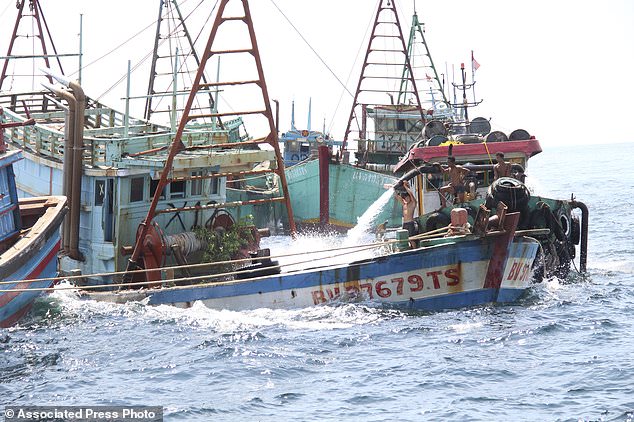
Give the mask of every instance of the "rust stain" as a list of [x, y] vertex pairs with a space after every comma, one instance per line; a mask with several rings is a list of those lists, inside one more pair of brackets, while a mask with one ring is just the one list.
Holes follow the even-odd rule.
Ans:
[[[464, 291], [464, 284], [465, 280], [464, 278], [462, 262], [459, 260], [457, 264], [454, 268], [456, 271], [455, 275], [457, 275], [459, 282], [455, 284], [447, 284], [447, 288], [450, 293], [458, 293]], [[450, 281], [449, 279], [446, 281]]]

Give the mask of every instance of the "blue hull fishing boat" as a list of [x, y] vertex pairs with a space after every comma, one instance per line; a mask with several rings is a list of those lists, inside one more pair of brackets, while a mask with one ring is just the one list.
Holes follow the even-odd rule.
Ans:
[[8, 327], [13, 325], [28, 312], [36, 298], [41, 294], [43, 289], [51, 286], [57, 273], [57, 255], [61, 244], [60, 229], [66, 210], [66, 198], [58, 196], [52, 196], [23, 199], [18, 199], [13, 168], [13, 164], [22, 159], [21, 150], [7, 151], [4, 141], [4, 131], [18, 126], [4, 123], [2, 108], [0, 108], [0, 323], [0, 327]]
[[[305, 268], [282, 271], [275, 261], [268, 257], [233, 274], [234, 279], [226, 281], [208, 281], [210, 276], [194, 277], [196, 284], [180, 285], [150, 289], [85, 293], [91, 299], [119, 303], [144, 300], [153, 305], [169, 304], [189, 308], [196, 300], [213, 309], [241, 310], [261, 308], [297, 308], [336, 302], [355, 301], [368, 301], [387, 306], [430, 311], [492, 303], [515, 302], [532, 284], [533, 266], [539, 247], [538, 241], [514, 231], [519, 216], [508, 215], [504, 230], [490, 232], [484, 235], [464, 235], [421, 239], [418, 248], [411, 250], [398, 251], [398, 241], [375, 244], [371, 247], [383, 251], [371, 258], [340, 265], [319, 265], [319, 257]], [[163, 280], [164, 285], [178, 284], [184, 280]]]

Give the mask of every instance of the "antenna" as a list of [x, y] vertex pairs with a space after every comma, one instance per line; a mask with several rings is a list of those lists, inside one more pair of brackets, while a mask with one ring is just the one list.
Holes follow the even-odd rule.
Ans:
[[311, 121], [312, 103], [312, 98], [309, 99], [309, 104], [308, 117], [307, 130], [310, 131], [311, 129]]

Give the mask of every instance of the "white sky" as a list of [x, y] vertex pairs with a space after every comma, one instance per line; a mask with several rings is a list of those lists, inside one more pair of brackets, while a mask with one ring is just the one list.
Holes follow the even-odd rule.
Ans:
[[[527, 2], [500, 0], [449, 0], [441, 2], [417, 0], [416, 5], [420, 19], [425, 23], [427, 40], [439, 72], [463, 61], [469, 70], [471, 49], [481, 66], [476, 73], [476, 94], [485, 101], [469, 115], [492, 118], [493, 126], [508, 131], [522, 127], [538, 138], [543, 146], [562, 144], [622, 142], [634, 140], [628, 129], [634, 96], [634, 84], [630, 75], [634, 67], [634, 0], [607, 0], [600, 2], [585, 0], [534, 0]], [[60, 54], [77, 52], [80, 13], [84, 14], [84, 65], [92, 62], [145, 27], [150, 28], [123, 49], [84, 70], [83, 85], [88, 96], [99, 97], [126, 72], [128, 58], [134, 63], [152, 50], [155, 28], [152, 23], [158, 14], [158, 0], [111, 0], [104, 2], [81, 0], [40, 0]], [[270, 0], [251, 0], [251, 6], [270, 96], [281, 102], [280, 131], [290, 128], [290, 101], [296, 100], [296, 125], [306, 127], [308, 100], [312, 97], [313, 129], [321, 129], [324, 117], [336, 139], [342, 139], [352, 100], [347, 93], [335, 113], [342, 91], [341, 86], [283, 18]], [[362, 59], [355, 61], [366, 48], [365, 34], [376, 10], [377, 0], [274, 0], [342, 81], [352, 72], [347, 88], [354, 93]], [[5, 54], [15, 18], [15, 0], [0, 0], [0, 56]], [[405, 33], [409, 30], [414, 4], [413, 0], [397, 0]], [[134, 94], [142, 95], [147, 88], [148, 71], [141, 69], [132, 76]], [[120, 99], [126, 94], [124, 83], [102, 98], [107, 104], [123, 110]], [[181, 0], [179, 4], [185, 12], [202, 0]], [[208, 39], [209, 22], [201, 38]], [[209, 10], [216, 1], [206, 0]], [[199, 30], [189, 24], [191, 33]]]

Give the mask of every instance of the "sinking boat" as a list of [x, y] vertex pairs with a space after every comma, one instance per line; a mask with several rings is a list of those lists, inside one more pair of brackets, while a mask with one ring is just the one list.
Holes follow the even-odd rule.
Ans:
[[[66, 210], [66, 198], [59, 196], [49, 196], [18, 199], [13, 165], [23, 158], [20, 150], [8, 150], [4, 140], [5, 131], [12, 131], [23, 125], [5, 122], [2, 106], [0, 109], [0, 328], [9, 327], [17, 323], [31, 308], [35, 299], [41, 295], [43, 290], [52, 286], [57, 275], [57, 255], [60, 249], [60, 229]], [[33, 124], [33, 120], [25, 124]]]
[[[532, 285], [533, 273], [540, 264], [540, 242], [534, 237], [551, 232], [546, 228], [518, 230], [522, 212], [510, 212], [504, 201], [499, 201], [492, 216], [492, 208], [485, 205], [479, 208], [471, 229], [467, 221], [468, 209], [453, 209], [449, 225], [412, 236], [404, 228], [394, 232], [395, 237], [367, 245], [356, 245], [311, 253], [302, 253], [306, 260], [290, 266], [280, 265], [277, 256], [253, 243], [245, 257], [239, 260], [205, 260], [209, 247], [221, 246], [188, 231], [166, 236], [157, 220], [160, 192], [179, 180], [170, 176], [177, 156], [183, 153], [182, 144], [191, 115], [193, 100], [208, 84], [201, 83], [202, 71], [198, 71], [172, 143], [166, 149], [168, 153], [160, 170], [152, 201], [145, 217], [137, 228], [134, 246], [129, 248], [129, 262], [125, 271], [112, 273], [98, 285], [84, 285], [81, 280], [90, 275], [80, 274], [67, 277], [79, 287], [83, 295], [92, 299], [113, 302], [144, 301], [150, 304], [169, 304], [189, 307], [195, 300], [218, 309], [245, 309], [313, 306], [328, 302], [368, 300], [384, 305], [426, 310], [435, 310], [491, 303], [502, 303], [516, 300]], [[237, 48], [230, 51], [249, 54], [254, 58], [258, 79], [252, 81], [260, 91], [264, 109], [259, 112], [268, 121], [268, 134], [262, 137], [275, 147], [276, 131], [256, 42], [250, 11], [247, 0], [223, 0], [220, 4], [200, 66], [205, 67], [213, 55], [220, 54], [215, 43], [215, 36], [220, 26], [228, 22], [242, 21], [251, 35], [251, 48]], [[365, 250], [375, 251], [365, 258], [351, 257], [348, 262], [336, 263], [320, 261], [319, 253], [345, 258], [347, 251]], [[233, 6], [241, 3], [242, 7], [226, 8], [231, 1]], [[281, 160], [281, 152], [276, 148], [275, 155]], [[216, 82], [231, 85], [237, 82]]]
[[[514, 302], [532, 285], [533, 266], [540, 244], [530, 236], [531, 232], [517, 233], [515, 229], [519, 214], [509, 214], [500, 230], [491, 231], [481, 235], [470, 234], [445, 237], [441, 234], [422, 236], [416, 249], [408, 250], [408, 239], [340, 249], [303, 254], [307, 259], [300, 269], [286, 270], [272, 257], [253, 259], [254, 263], [228, 275], [233, 279], [223, 281], [209, 280], [209, 276], [195, 276], [183, 279], [162, 280], [161, 287], [100, 292], [85, 290], [83, 295], [95, 300], [119, 303], [142, 301], [152, 305], [168, 304], [187, 308], [197, 301], [213, 309], [242, 310], [260, 308], [294, 308], [341, 302], [360, 301], [401, 308], [433, 311], [492, 303]], [[377, 250], [374, 257], [345, 264], [329, 265], [320, 260], [318, 253], [344, 254], [370, 248]]]

